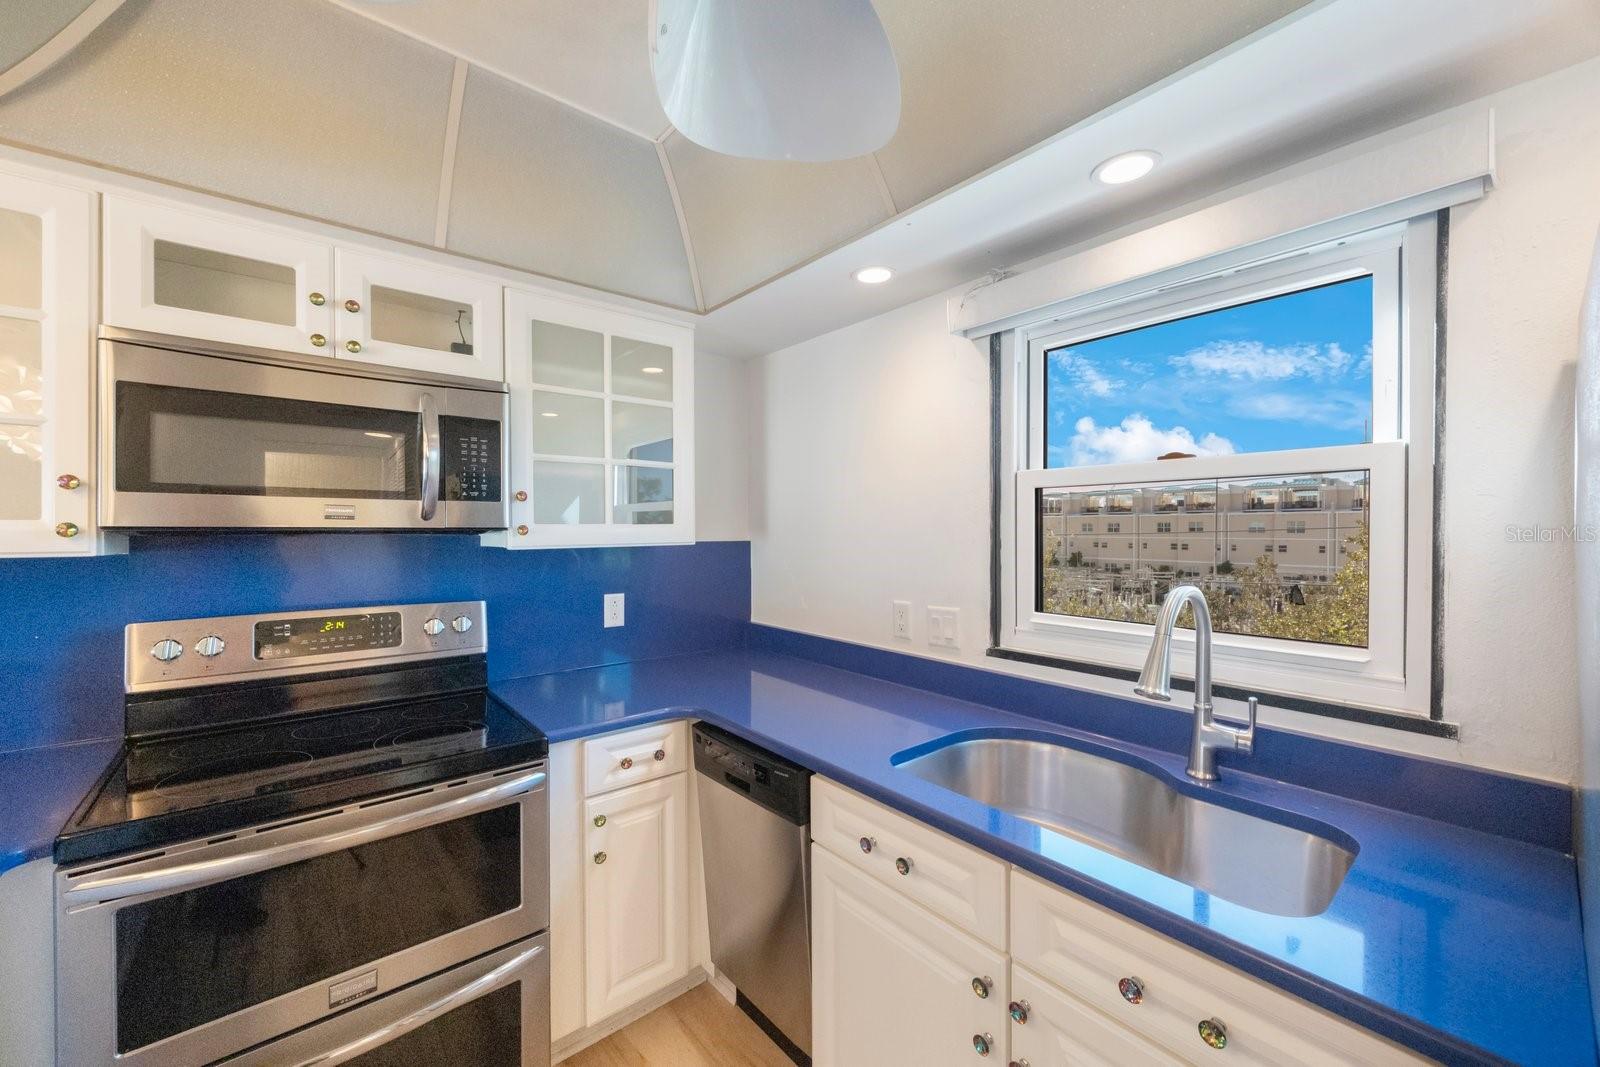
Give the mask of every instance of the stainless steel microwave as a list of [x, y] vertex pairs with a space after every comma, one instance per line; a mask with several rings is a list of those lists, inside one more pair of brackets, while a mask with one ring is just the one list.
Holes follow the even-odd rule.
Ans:
[[100, 524], [109, 529], [484, 530], [505, 528], [508, 512], [504, 488], [507, 394], [503, 384], [449, 376], [406, 373], [331, 358], [307, 357], [240, 347], [219, 348], [176, 338], [105, 329], [99, 342]]

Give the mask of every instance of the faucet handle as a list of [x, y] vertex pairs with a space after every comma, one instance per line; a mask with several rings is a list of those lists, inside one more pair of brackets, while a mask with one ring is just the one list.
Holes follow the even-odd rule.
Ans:
[[1236, 728], [1232, 730], [1235, 750], [1248, 755], [1252, 753], [1259, 701], [1255, 695], [1247, 698], [1247, 723], [1242, 729]]

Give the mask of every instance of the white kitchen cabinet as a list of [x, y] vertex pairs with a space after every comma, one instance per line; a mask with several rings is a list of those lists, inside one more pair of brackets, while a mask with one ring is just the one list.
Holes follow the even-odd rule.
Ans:
[[1079, 1001], [1188, 1062], [1212, 1063], [1220, 1050], [1233, 1062], [1253, 1064], [1362, 1065], [1416, 1064], [1426, 1061], [1405, 1049], [1082, 898], [1014, 868], [1011, 887], [1011, 948], [1014, 959]]
[[813, 1057], [818, 1067], [849, 1067], [862, 1064], [934, 1067], [1007, 1062], [1007, 959], [1000, 952], [938, 918], [893, 889], [860, 872], [822, 846], [812, 848], [813, 924]]
[[587, 1025], [593, 1026], [687, 975], [689, 931], [689, 883], [687, 867], [688, 775], [681, 773], [590, 798], [584, 804], [584, 929]]
[[13, 172], [0, 172], [0, 556], [88, 554], [96, 550], [92, 505], [94, 489], [92, 418], [94, 272], [94, 193]]
[[506, 379], [511, 388], [510, 483], [512, 488], [511, 531], [490, 536], [491, 542], [515, 548], [687, 543], [694, 540], [693, 333], [689, 327], [573, 300], [508, 288], [505, 294]]
[[1062, 1063], [1080, 1067], [1124, 1067], [1135, 1064], [1157, 1067], [1179, 1067], [1182, 1061], [1090, 1007], [1059, 990], [1021, 966], [1013, 965], [1009, 1003], [1013, 1011], [1010, 1032], [1010, 1062], [1019, 1067], [1051, 1067]]
[[104, 198], [104, 322], [112, 326], [311, 355], [333, 355], [332, 244], [314, 237], [226, 215], [115, 195]]
[[500, 282], [474, 274], [442, 268], [414, 260], [339, 247], [335, 253], [334, 330], [338, 356], [407, 369], [501, 381], [505, 375]]

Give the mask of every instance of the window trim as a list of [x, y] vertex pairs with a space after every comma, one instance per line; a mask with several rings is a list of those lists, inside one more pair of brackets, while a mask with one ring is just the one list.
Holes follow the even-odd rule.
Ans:
[[[1130, 649], [1147, 647], [1149, 628], [1102, 622], [1096, 635], [1080, 632], [1067, 639], [1038, 640], [1041, 631], [1019, 627], [1019, 573], [1019, 546], [1024, 540], [1016, 498], [1024, 475], [1048, 473], [1029, 469], [1018, 458], [1042, 453], [1042, 390], [1019, 390], [1033, 375], [1032, 342], [1047, 338], [1055, 348], [1066, 333], [1104, 335], [1107, 323], [1160, 322], [1178, 316], [1173, 309], [1209, 301], [1212, 308], [1237, 305], [1244, 290], [1258, 298], [1308, 287], [1307, 277], [1373, 254], [1393, 256], [1391, 314], [1374, 322], [1374, 366], [1378, 365], [1378, 331], [1394, 336], [1394, 374], [1374, 383], [1374, 445], [1336, 446], [1373, 451], [1386, 475], [1385, 498], [1398, 499], [1401, 544], [1390, 589], [1400, 611], [1388, 654], [1369, 657], [1376, 666], [1363, 677], [1348, 670], [1348, 656], [1325, 646], [1303, 646], [1298, 665], [1288, 670], [1265, 649], [1232, 650], [1238, 635], [1218, 635], [1216, 673], [1221, 690], [1249, 688], [1277, 706], [1391, 724], [1417, 718], [1442, 719], [1432, 695], [1437, 690], [1432, 603], [1436, 550], [1434, 532], [1435, 374], [1439, 220], [1433, 215], [1236, 268], [1216, 269], [1214, 261], [1195, 263], [1185, 276], [1117, 303], [997, 334], [995, 596], [993, 655], [1077, 670], [1097, 690], [1129, 671]], [[1342, 468], [1328, 462], [1328, 449], [1307, 449], [1287, 455], [1321, 454], [1299, 471], [1374, 468], [1367, 458]], [[1110, 660], [1104, 657], [1114, 625], [1137, 631]], [[1165, 461], [1154, 481], [1182, 481], [1178, 463], [1194, 471], [1194, 461]], [[1243, 458], [1259, 470], [1261, 457], [1286, 454], [1257, 453], [1207, 459]], [[1320, 663], [1303, 655], [1311, 648], [1325, 651]], [[1175, 639], [1181, 648], [1193, 639], [1180, 630]], [[1379, 522], [1375, 483], [1373, 523]], [[1375, 524], [1372, 541], [1377, 556], [1379, 535]]]

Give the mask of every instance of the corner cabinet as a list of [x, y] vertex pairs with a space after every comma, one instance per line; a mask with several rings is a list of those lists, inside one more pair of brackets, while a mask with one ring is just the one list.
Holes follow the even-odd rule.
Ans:
[[694, 541], [693, 333], [690, 327], [577, 301], [512, 289], [505, 292], [506, 379], [511, 389], [510, 485], [512, 497], [510, 531], [489, 536], [493, 543], [519, 548], [688, 543]]
[[91, 420], [94, 298], [94, 193], [0, 170], [0, 555], [91, 555], [97, 547], [91, 519], [94, 475]]

